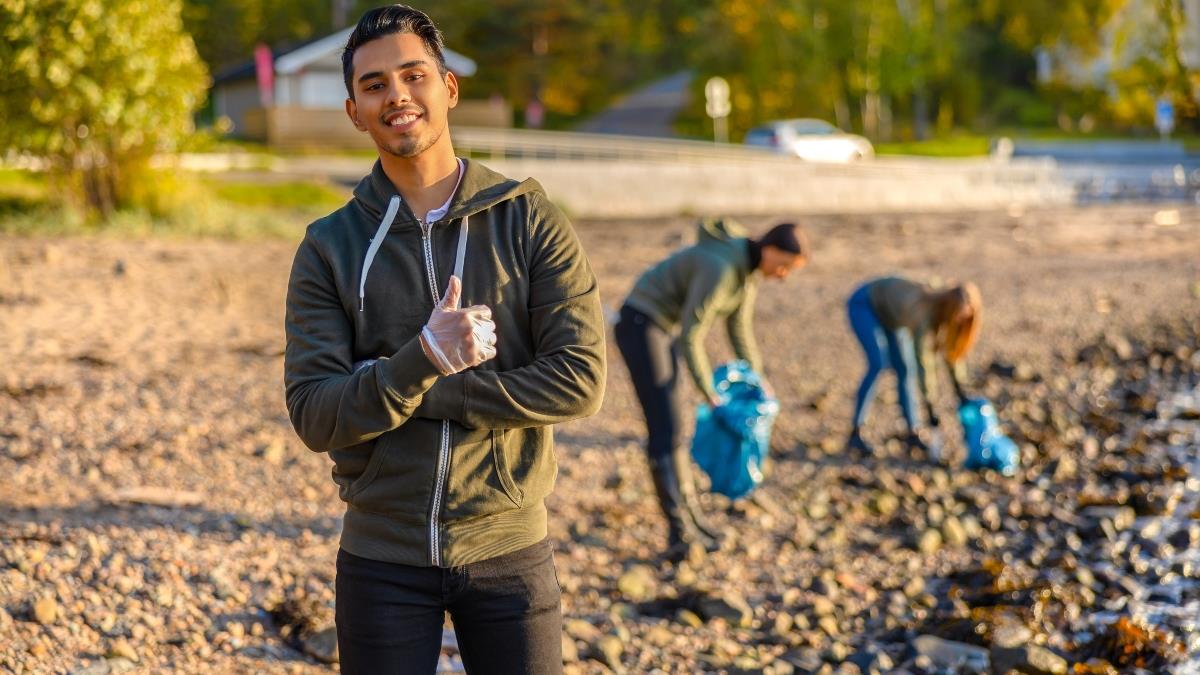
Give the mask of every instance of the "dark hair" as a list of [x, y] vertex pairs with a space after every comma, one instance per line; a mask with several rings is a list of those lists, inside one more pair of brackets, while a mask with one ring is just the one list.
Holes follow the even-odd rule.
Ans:
[[410, 33], [419, 37], [424, 44], [426, 50], [435, 60], [439, 73], [443, 76], [448, 72], [443, 53], [443, 39], [441, 33], [426, 14], [414, 8], [399, 3], [370, 10], [363, 15], [350, 35], [342, 54], [342, 62], [344, 81], [349, 97], [354, 98], [352, 85], [353, 73], [353, 57], [356, 50], [365, 43], [393, 34], [402, 33]]
[[756, 242], [762, 246], [772, 246], [787, 252], [809, 258], [811, 254], [811, 248], [806, 232], [793, 223], [782, 223], [773, 227]]

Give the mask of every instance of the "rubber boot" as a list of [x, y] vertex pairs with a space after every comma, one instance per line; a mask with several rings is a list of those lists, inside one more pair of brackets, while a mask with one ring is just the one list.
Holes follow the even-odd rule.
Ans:
[[689, 450], [681, 445], [672, 453], [672, 460], [677, 474], [679, 478], [680, 488], [687, 516], [699, 535], [700, 542], [709, 553], [719, 550], [723, 533], [717, 528], [708, 523], [704, 516], [696, 486], [693, 468]]
[[687, 509], [680, 483], [680, 477], [672, 457], [663, 461], [651, 460], [650, 464], [653, 481], [661, 508], [668, 524], [668, 540], [665, 556], [668, 561], [676, 563], [688, 558], [693, 544], [703, 545], [703, 539]]

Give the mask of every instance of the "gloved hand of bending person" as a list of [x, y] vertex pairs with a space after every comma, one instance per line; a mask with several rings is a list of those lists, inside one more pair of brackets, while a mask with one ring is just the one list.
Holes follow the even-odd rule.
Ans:
[[421, 342], [426, 354], [443, 375], [450, 375], [478, 365], [495, 357], [497, 337], [490, 309], [482, 304], [460, 309], [461, 281], [457, 276], [452, 276], [444, 296], [434, 309], [420, 335]]

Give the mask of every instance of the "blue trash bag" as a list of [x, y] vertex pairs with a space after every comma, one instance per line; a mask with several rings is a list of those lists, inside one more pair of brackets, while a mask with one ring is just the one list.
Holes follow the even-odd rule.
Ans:
[[748, 494], [763, 480], [762, 467], [769, 448], [771, 430], [779, 409], [778, 401], [766, 393], [760, 376], [752, 370], [748, 362], [739, 360], [720, 366], [714, 373], [714, 386], [723, 402], [715, 409], [703, 404], [697, 410], [695, 431], [690, 452], [700, 467], [710, 479], [712, 491], [736, 499]]
[[997, 471], [1006, 476], [1013, 476], [1020, 463], [1020, 456], [1016, 444], [1001, 431], [994, 406], [987, 399], [974, 398], [965, 400], [960, 406], [958, 413], [964, 433], [964, 440], [967, 447], [966, 468], [972, 470], [988, 468]]

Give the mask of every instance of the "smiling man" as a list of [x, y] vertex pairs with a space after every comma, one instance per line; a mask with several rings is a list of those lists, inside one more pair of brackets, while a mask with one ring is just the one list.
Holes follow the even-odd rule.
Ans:
[[395, 4], [366, 13], [350, 36], [343, 57], [347, 115], [378, 147], [379, 159], [344, 207], [310, 225], [295, 257], [287, 295], [285, 373], [287, 407], [296, 432], [312, 450], [329, 453], [346, 512], [337, 563], [337, 627], [342, 673], [432, 673], [437, 664], [445, 612], [453, 622], [464, 664], [470, 673], [549, 673], [561, 671], [561, 611], [544, 503], [557, 475], [550, 425], [594, 413], [601, 403], [605, 378], [603, 323], [596, 281], [570, 224], [534, 180], [512, 181], [473, 161], [455, 158], [446, 117], [457, 103], [460, 87], [443, 62], [441, 34], [424, 13]]

